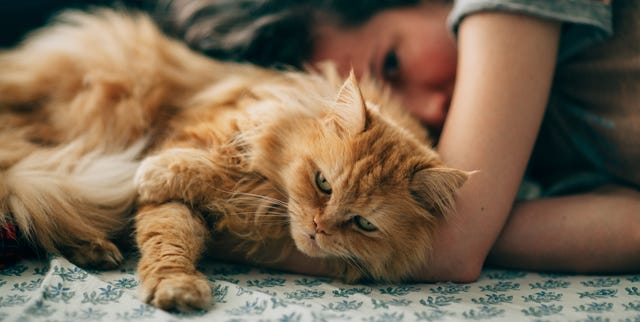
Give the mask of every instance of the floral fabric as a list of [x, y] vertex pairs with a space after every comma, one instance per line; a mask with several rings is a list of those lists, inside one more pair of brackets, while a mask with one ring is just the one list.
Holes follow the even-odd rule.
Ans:
[[165, 312], [139, 301], [136, 296], [139, 284], [135, 271], [135, 260], [129, 261], [123, 269], [105, 272], [87, 271], [79, 268], [62, 258], [52, 258], [47, 261], [24, 260], [13, 266], [0, 271], [0, 321], [215, 321], [318, 321], [362, 321], [366, 322], [387, 321], [521, 321], [640, 321], [640, 275], [598, 276], [547, 274], [519, 271], [486, 269], [477, 282], [469, 284], [440, 283], [436, 284], [348, 285], [331, 279], [269, 271], [249, 267], [216, 263], [205, 263], [200, 269], [209, 277], [215, 302], [209, 310], [186, 313]]

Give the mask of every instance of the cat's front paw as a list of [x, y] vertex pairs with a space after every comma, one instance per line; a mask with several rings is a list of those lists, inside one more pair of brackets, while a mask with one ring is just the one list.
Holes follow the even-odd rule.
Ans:
[[175, 189], [173, 186], [176, 179], [176, 169], [172, 169], [172, 165], [166, 156], [161, 155], [146, 158], [141, 164], [136, 173], [134, 179], [134, 183], [137, 188], [139, 196], [139, 201], [143, 202], [160, 203], [172, 199], [172, 195]]
[[170, 200], [179, 200], [194, 204], [206, 196], [210, 185], [207, 180], [211, 178], [211, 173], [214, 166], [208, 159], [205, 151], [194, 149], [176, 149], [167, 150], [155, 156], [148, 157], [142, 161], [134, 178], [134, 183], [138, 190], [139, 201], [145, 203], [161, 203]]
[[176, 310], [184, 312], [190, 311], [196, 309], [207, 309], [211, 304], [211, 288], [206, 278], [200, 274], [196, 275], [184, 274], [185, 273], [168, 276], [162, 279], [157, 279], [154, 286], [143, 285], [141, 297], [144, 301], [164, 310]]

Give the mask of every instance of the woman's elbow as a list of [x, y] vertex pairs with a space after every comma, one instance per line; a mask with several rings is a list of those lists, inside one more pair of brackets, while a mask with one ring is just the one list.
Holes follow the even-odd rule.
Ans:
[[469, 283], [477, 281], [482, 271], [482, 264], [472, 263], [465, 263], [465, 264], [451, 269], [448, 273], [448, 278], [444, 280], [447, 280], [451, 282], [460, 283]]

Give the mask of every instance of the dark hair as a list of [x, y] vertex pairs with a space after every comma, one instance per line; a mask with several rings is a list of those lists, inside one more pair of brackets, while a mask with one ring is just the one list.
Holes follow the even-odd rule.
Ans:
[[289, 66], [300, 67], [308, 60], [313, 49], [313, 26], [321, 19], [331, 18], [331, 22], [346, 27], [360, 25], [380, 11], [388, 8], [419, 4], [420, 0], [199, 0], [158, 0], [155, 16], [161, 27], [170, 35], [186, 41], [191, 47], [208, 55], [223, 60], [243, 61], [269, 67]]

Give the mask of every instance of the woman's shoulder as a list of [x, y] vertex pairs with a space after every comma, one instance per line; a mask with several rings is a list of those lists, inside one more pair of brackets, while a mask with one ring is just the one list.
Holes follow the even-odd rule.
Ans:
[[448, 25], [451, 31], [456, 34], [459, 26], [465, 17], [479, 12], [496, 11], [527, 15], [545, 19], [555, 20], [564, 23], [559, 52], [558, 59], [559, 63], [565, 60], [586, 48], [603, 41], [613, 35], [612, 11], [611, 6], [604, 1], [595, 0], [484, 0], [463, 0], [455, 2], [448, 19]]

